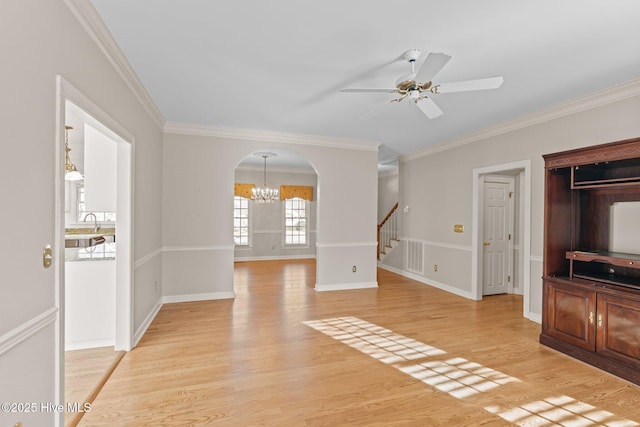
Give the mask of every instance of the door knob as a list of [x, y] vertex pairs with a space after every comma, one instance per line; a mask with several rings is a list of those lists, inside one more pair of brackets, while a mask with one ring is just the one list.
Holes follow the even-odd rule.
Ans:
[[50, 245], [46, 245], [43, 250], [43, 264], [44, 268], [48, 268], [51, 266], [53, 258], [53, 254], [52, 249]]
[[489, 246], [490, 244], [490, 242], [486, 241], [484, 241], [483, 244], [485, 246]]

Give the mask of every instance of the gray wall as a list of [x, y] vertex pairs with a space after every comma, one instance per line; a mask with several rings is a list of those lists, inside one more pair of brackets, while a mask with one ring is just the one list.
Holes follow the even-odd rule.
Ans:
[[[328, 141], [319, 139], [301, 144], [296, 140], [289, 142], [268, 142], [286, 140], [287, 136], [264, 133], [257, 137], [252, 133], [239, 131], [230, 137], [215, 130], [177, 129], [164, 134], [163, 191], [163, 288], [165, 301], [175, 301], [211, 298], [230, 298], [234, 297], [233, 282], [234, 247], [232, 222], [233, 208], [233, 189], [236, 168], [244, 158], [256, 151], [283, 148], [294, 151], [310, 163], [317, 174], [316, 243], [316, 289], [321, 290], [369, 287], [376, 286], [377, 145], [373, 144], [346, 149], [336, 147]], [[351, 271], [353, 264], [357, 266], [356, 272]]]
[[398, 181], [399, 177], [397, 170], [396, 172], [388, 172], [380, 175], [378, 179], [378, 224], [386, 216], [398, 200], [399, 192], [399, 185]]
[[[609, 96], [601, 95], [601, 99], [610, 100], [593, 107], [598, 97], [558, 107], [500, 128], [494, 132], [485, 132], [489, 136], [454, 142], [449, 149], [439, 148], [405, 157], [400, 165], [400, 206], [410, 206], [409, 212], [400, 214], [401, 229], [400, 233], [401, 245], [388, 257], [383, 260], [383, 266], [415, 277], [424, 281], [471, 298], [470, 285], [472, 278], [472, 238], [474, 231], [472, 227], [473, 170], [491, 166], [529, 160], [531, 164], [531, 257], [523, 262], [529, 263], [531, 288], [529, 298], [531, 319], [539, 321], [541, 317], [542, 281], [544, 167], [543, 154], [630, 138], [640, 136], [640, 83], [636, 82], [628, 87], [614, 88]], [[407, 272], [406, 246], [408, 241], [419, 241], [424, 247], [424, 272], [420, 274]], [[453, 224], [464, 224], [465, 233], [453, 233]], [[435, 263], [439, 266], [437, 273], [431, 268]], [[518, 272], [525, 266], [517, 265]], [[623, 100], [611, 102], [610, 98]]]
[[[3, 279], [0, 288], [0, 365], [0, 402], [65, 402], [55, 376], [63, 361], [55, 343], [61, 341], [56, 334], [61, 309], [57, 292], [63, 279], [64, 245], [56, 246], [56, 236], [63, 232], [55, 223], [54, 213], [64, 218], [64, 201], [56, 200], [55, 194], [63, 184], [62, 170], [56, 175], [56, 166], [64, 165], [64, 131], [61, 123], [64, 117], [64, 101], [57, 97], [59, 75], [66, 82], [65, 89], [74, 88], [134, 138], [133, 229], [134, 292], [133, 309], [135, 319], [145, 318], [161, 294], [154, 287], [154, 281], [161, 281], [160, 257], [161, 243], [162, 119], [144, 98], [116, 67], [117, 60], [108, 57], [87, 30], [74, 14], [73, 2], [29, 0], [8, 0], [3, 2], [0, 17], [0, 41], [4, 66], [0, 83], [3, 93], [0, 108], [4, 123], [0, 130], [6, 157], [17, 160], [6, 164], [0, 171], [0, 191], [5, 203], [17, 209], [0, 209], [1, 220], [4, 225], [0, 255]], [[53, 426], [55, 417], [63, 418], [64, 414], [39, 411], [35, 413], [0, 413], [0, 425], [13, 425], [20, 420], [26, 426]], [[47, 243], [53, 246], [54, 266], [46, 270], [42, 264], [42, 250]], [[29, 177], [16, 185], [15, 176], [23, 175], [26, 167]]]

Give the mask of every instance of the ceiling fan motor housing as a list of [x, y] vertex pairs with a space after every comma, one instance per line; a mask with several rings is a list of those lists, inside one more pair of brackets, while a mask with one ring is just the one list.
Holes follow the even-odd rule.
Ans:
[[407, 51], [403, 54], [403, 55], [406, 60], [410, 62], [414, 62], [420, 57], [421, 53], [419, 49], [411, 49]]
[[396, 88], [400, 91], [405, 92], [409, 91], [414, 90], [424, 91], [429, 90], [432, 84], [430, 81], [421, 84], [414, 80], [416, 75], [415, 72], [411, 74], [405, 75], [399, 78], [396, 82]]

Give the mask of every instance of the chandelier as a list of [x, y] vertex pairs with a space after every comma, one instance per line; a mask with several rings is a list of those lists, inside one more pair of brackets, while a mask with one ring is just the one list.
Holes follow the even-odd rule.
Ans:
[[271, 188], [267, 186], [267, 165], [266, 165], [268, 157], [274, 157], [277, 155], [275, 153], [265, 152], [254, 153], [254, 155], [264, 158], [264, 178], [262, 187], [254, 187], [252, 190], [252, 194], [251, 199], [259, 203], [272, 203], [279, 198], [279, 190], [276, 188]]
[[68, 132], [74, 128], [71, 126], [65, 126], [65, 180], [71, 181], [75, 181], [82, 180], [83, 177], [76, 167], [71, 161], [69, 153], [70, 153], [71, 149], [69, 146], [68, 137]]

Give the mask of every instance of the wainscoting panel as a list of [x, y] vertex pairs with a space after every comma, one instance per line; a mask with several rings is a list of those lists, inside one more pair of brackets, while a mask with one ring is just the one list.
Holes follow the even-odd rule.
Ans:
[[349, 243], [317, 244], [317, 269], [316, 291], [373, 288], [377, 287], [377, 278], [376, 273], [377, 261], [376, 257], [377, 249], [377, 242], [347, 242]]
[[53, 411], [42, 410], [40, 404], [50, 402], [54, 405], [54, 393], [55, 387], [53, 375], [56, 357], [55, 352], [55, 341], [51, 338], [56, 336], [55, 328], [58, 309], [53, 307], [13, 329], [0, 337], [0, 402], [22, 404], [34, 402], [36, 406], [34, 412], [20, 411], [0, 411], [0, 425], [12, 426], [19, 422], [26, 426], [53, 426], [58, 413]]
[[218, 293], [233, 293], [233, 273], [234, 251], [233, 246], [217, 246], [213, 247], [169, 247], [163, 249], [163, 284], [163, 297], [179, 299], [181, 296]]

